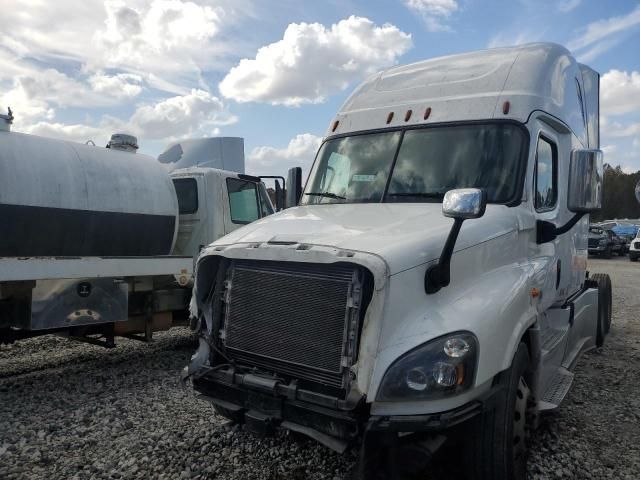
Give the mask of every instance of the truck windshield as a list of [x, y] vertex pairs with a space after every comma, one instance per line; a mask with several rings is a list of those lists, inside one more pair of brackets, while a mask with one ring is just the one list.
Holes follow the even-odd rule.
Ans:
[[274, 213], [272, 205], [265, 187], [263, 183], [258, 183], [242, 179], [230, 178], [226, 179], [229, 198], [231, 221], [237, 224], [248, 224], [258, 219]]
[[526, 143], [526, 132], [515, 124], [475, 124], [436, 127], [347, 136], [328, 140], [321, 147], [308, 180], [301, 203], [306, 204], [387, 202], [439, 202], [448, 190], [468, 187], [483, 188], [490, 203], [506, 203], [513, 201], [518, 189], [519, 173]]

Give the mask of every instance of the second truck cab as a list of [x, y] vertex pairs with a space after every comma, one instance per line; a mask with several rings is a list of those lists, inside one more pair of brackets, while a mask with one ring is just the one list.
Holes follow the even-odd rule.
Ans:
[[179, 207], [179, 224], [174, 253], [180, 255], [196, 256], [203, 247], [242, 226], [273, 213], [274, 209], [264, 184], [259, 178], [235, 172], [205, 167], [191, 167], [177, 170], [170, 173], [176, 190]]

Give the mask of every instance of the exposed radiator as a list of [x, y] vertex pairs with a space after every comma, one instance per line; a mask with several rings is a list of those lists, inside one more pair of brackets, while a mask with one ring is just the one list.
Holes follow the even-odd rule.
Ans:
[[223, 336], [227, 354], [241, 363], [263, 367], [271, 371], [336, 387], [343, 386], [348, 360], [355, 346], [362, 292], [362, 270], [354, 264], [315, 264], [292, 262], [246, 261], [231, 262], [228, 278]]

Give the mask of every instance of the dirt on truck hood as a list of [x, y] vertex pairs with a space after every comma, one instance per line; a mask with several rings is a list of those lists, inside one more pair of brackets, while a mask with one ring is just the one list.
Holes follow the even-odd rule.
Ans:
[[[329, 246], [347, 250], [361, 251], [376, 254], [385, 260], [393, 274], [438, 258], [453, 223], [452, 219], [442, 216], [441, 203], [407, 203], [389, 204], [371, 203], [367, 204], [346, 204], [314, 205], [294, 207], [254, 222], [216, 241], [213, 245], [226, 245], [238, 243], [294, 243]], [[465, 221], [456, 245], [456, 251], [488, 240], [514, 230], [517, 225], [515, 209], [497, 205], [489, 205], [483, 218]]]

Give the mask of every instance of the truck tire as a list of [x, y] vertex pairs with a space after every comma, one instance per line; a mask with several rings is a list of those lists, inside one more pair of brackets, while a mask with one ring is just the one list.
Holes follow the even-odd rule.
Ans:
[[498, 381], [499, 389], [495, 396], [494, 407], [489, 409], [479, 418], [474, 421], [473, 429], [465, 446], [465, 452], [468, 458], [469, 477], [478, 480], [524, 480], [528, 477], [526, 470], [528, 454], [529, 421], [533, 400], [532, 393], [527, 384], [530, 360], [527, 346], [521, 342], [509, 369], [499, 374]]
[[612, 250], [610, 245], [606, 247], [606, 248], [601, 254], [602, 258], [609, 259], [611, 258], [612, 254]]
[[605, 338], [610, 329], [612, 318], [612, 286], [610, 278], [607, 274], [602, 274], [599, 273], [591, 275], [590, 280], [593, 287], [598, 289], [598, 319], [596, 335], [596, 346], [601, 348], [604, 344]]
[[638, 257], [634, 255], [633, 256], [630, 252], [629, 257], [630, 261], [635, 262], [639, 261], [638, 260]]

